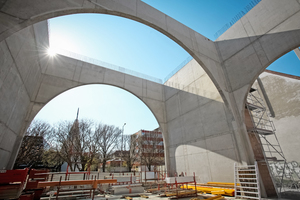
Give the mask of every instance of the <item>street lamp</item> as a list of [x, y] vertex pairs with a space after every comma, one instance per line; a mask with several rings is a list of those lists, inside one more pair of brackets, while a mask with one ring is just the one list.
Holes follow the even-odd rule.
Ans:
[[122, 127], [122, 135], [121, 148], [121, 156], [120, 167], [120, 171], [122, 169], [122, 165], [123, 151], [123, 139], [124, 127], [126, 124], [125, 122]]

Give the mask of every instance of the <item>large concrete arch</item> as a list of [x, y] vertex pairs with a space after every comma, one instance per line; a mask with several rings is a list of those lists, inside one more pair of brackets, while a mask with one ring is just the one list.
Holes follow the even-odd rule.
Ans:
[[163, 89], [163, 85], [140, 78], [92, 64], [60, 55], [56, 55], [55, 57], [49, 57], [47, 69], [42, 75], [43, 77], [40, 83], [39, 89], [33, 102], [33, 108], [28, 117], [28, 121], [32, 120], [40, 109], [55, 97], [68, 90], [81, 86], [93, 84], [102, 84], [114, 86], [125, 90], [140, 99], [151, 111], [159, 124], [164, 128], [165, 121]]
[[65, 2], [61, 2], [60, 0], [55, 0], [48, 3], [39, 3], [39, 1], [21, 1], [7, 0], [1, 7], [1, 12], [4, 20], [1, 27], [0, 33], [0, 41], [8, 37], [15, 32], [35, 23], [55, 17], [64, 15], [80, 13], [94, 13], [109, 14], [127, 18], [140, 22], [157, 30], [176, 42], [199, 62], [213, 81], [217, 88], [222, 84], [214, 77], [219, 75], [218, 74], [212, 75], [220, 65], [217, 51], [214, 43], [205, 37], [154, 8], [139, 0], [99, 0], [95, 1], [91, 0], [73, 0]]
[[[246, 97], [250, 88], [259, 75], [273, 62], [281, 56], [294, 49], [300, 45], [300, 29], [299, 25], [300, 13], [300, 2], [297, 0], [290, 1], [286, 0], [263, 0], [237, 22], [222, 35], [217, 39], [215, 43], [219, 52], [224, 78], [227, 86], [223, 93], [228, 101], [231, 110], [234, 116], [237, 130], [239, 133], [242, 141], [245, 142], [247, 152], [252, 152], [246, 132], [244, 121], [244, 106], [246, 101]], [[248, 162], [253, 162], [253, 155], [248, 154], [249, 158]]]
[[[48, 45], [48, 39], [47, 22], [45, 21], [29, 27], [0, 43], [1, 45], [1, 52], [4, 56], [1, 60], [1, 74], [3, 74], [1, 82], [1, 92], [2, 98], [0, 98], [1, 106], [0, 110], [6, 114], [1, 117], [1, 150], [10, 154], [9, 156], [0, 153], [2, 158], [1, 167], [10, 168], [12, 167], [24, 131], [29, 125], [40, 109], [56, 96], [69, 89], [79, 86], [89, 84], [106, 84], [115, 86], [126, 90], [134, 95], [143, 101], [153, 113], [163, 131], [166, 133], [164, 95], [164, 86], [160, 84], [119, 72], [63, 56], [59, 55], [53, 57], [47, 56], [44, 47]], [[15, 96], [15, 101], [4, 97], [8, 95]], [[10, 146], [4, 145], [4, 141], [11, 142]]]
[[[190, 174], [195, 171], [201, 179], [208, 181], [221, 179], [225, 181], [231, 177], [231, 172], [222, 177], [223, 172], [218, 169], [216, 162], [222, 162], [224, 171], [229, 171], [234, 162], [241, 162], [239, 152], [236, 148], [237, 144], [234, 140], [234, 132], [231, 124], [232, 116], [219, 96], [218, 102], [211, 97], [207, 97], [145, 80], [101, 67], [63, 56], [59, 56], [52, 58], [46, 55], [44, 47], [48, 45], [47, 22], [40, 22], [22, 30], [0, 43], [0, 51], [4, 56], [0, 59], [1, 69], [4, 73], [1, 77], [0, 96], [0, 111], [7, 114], [0, 116], [1, 139], [0, 146], [1, 167], [11, 168], [18, 150], [24, 132], [37, 112], [50, 100], [57, 95], [69, 89], [81, 85], [98, 83], [113, 85], [125, 89], [141, 99], [152, 111], [159, 123], [164, 135], [166, 163], [171, 172], [184, 171]], [[211, 167], [204, 166], [205, 169], [198, 170], [193, 167], [209, 162], [209, 157], [217, 157], [216, 161], [211, 162]], [[182, 164], [184, 159], [188, 161], [197, 160], [195, 165]], [[229, 146], [219, 145], [221, 140], [226, 140]], [[195, 70], [201, 69], [200, 65], [195, 66]], [[209, 142], [209, 147], [204, 143]], [[208, 125], [213, 122], [214, 126]], [[226, 168], [223, 163], [227, 163]], [[188, 155], [184, 156], [187, 151]]]
[[[229, 94], [233, 91], [241, 90], [241, 88], [251, 82], [273, 61], [288, 51], [292, 50], [299, 45], [299, 39], [296, 38], [299, 34], [299, 26], [297, 22], [299, 18], [299, 0], [294, 0], [290, 1], [286, 0], [282, 1], [278, 0], [264, 0], [260, 3], [236, 23], [222, 35], [218, 39], [215, 43], [196, 32], [173, 19], [139, 0], [99, 0], [95, 1], [89, 0], [75, 0], [64, 2], [58, 0], [47, 3], [40, 3], [34, 1], [9, 0], [1, 5], [1, 16], [2, 14], [0, 41], [8, 37], [12, 34], [19, 30], [42, 20], [62, 15], [88, 12], [110, 14], [128, 18], [145, 24], [156, 29], [172, 39], [176, 42], [192, 55], [197, 62], [203, 67], [218, 89], [225, 102], [230, 101]], [[238, 101], [238, 107], [241, 108], [244, 101]], [[239, 77], [242, 75], [242, 80], [233, 77]], [[239, 67], [241, 65], [240, 60], [241, 58], [243, 66]], [[251, 68], [251, 74], [247, 73]], [[244, 93], [248, 89], [244, 89]]]
[[[216, 44], [220, 53], [220, 57], [225, 76], [230, 85], [229, 92], [230, 93], [234, 91], [237, 102], [237, 106], [241, 111], [244, 106], [246, 96], [251, 86], [260, 74], [272, 63], [286, 53], [300, 46], [300, 25], [298, 22], [300, 18], [300, 4], [298, 0], [289, 1], [287, 0], [282, 1], [278, 0], [263, 0], [222, 35], [217, 39]], [[243, 77], [243, 80], [236, 78], [237, 77]]]
[[[271, 63], [282, 55], [300, 45], [300, 0], [263, 0], [222, 35], [214, 42], [149, 6], [139, 0], [74, 0], [64, 1], [56, 0], [45, 2], [26, 0], [8, 0], [0, 4], [0, 69], [0, 145], [1, 167], [11, 168], [25, 129], [28, 124], [37, 111], [52, 97], [69, 88], [84, 84], [95, 83], [102, 83], [115, 85], [126, 89], [142, 99], [154, 113], [165, 134], [167, 164], [175, 166], [175, 170], [191, 171], [200, 163], [194, 163], [196, 156], [202, 159], [211, 164], [203, 166], [204, 172], [200, 175], [211, 174], [203, 180], [222, 181], [230, 181], [233, 161], [248, 164], [253, 162], [254, 158], [245, 127], [243, 110], [247, 93], [252, 84], [259, 74]], [[50, 60], [42, 55], [48, 44], [45, 23], [40, 21], [53, 17], [68, 14], [84, 12], [111, 14], [135, 20], [154, 28], [171, 38], [192, 55], [197, 62], [209, 75], [223, 99], [222, 102], [178, 89], [161, 85], [63, 57], [58, 57], [62, 60]], [[228, 176], [224, 176], [224, 171], [220, 172], [215, 166], [222, 163]], [[223, 140], [230, 141], [229, 147], [220, 145]], [[185, 165], [180, 164], [181, 159], [185, 160]]]

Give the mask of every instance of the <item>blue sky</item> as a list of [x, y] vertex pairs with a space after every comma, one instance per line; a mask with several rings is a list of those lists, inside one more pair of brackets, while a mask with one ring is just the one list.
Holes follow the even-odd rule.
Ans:
[[[62, 49], [119, 66], [158, 78], [163, 79], [190, 55], [173, 41], [159, 32], [149, 27], [137, 22], [127, 19], [110, 15], [98, 14], [78, 14], [60, 17], [49, 20], [50, 26], [50, 38], [51, 46]], [[79, 87], [68, 91], [54, 99], [42, 109], [36, 118], [48, 121], [53, 124], [61, 120], [74, 120], [78, 106], [80, 109], [80, 118], [88, 118], [97, 121], [122, 127], [125, 122], [126, 124], [124, 134], [131, 134], [141, 129], [146, 129], [151, 130], [158, 127], [155, 118], [147, 107], [137, 98], [131, 94], [121, 89], [115, 87], [104, 85], [93, 85]], [[236, 14], [241, 11], [245, 11], [245, 7], [252, 2], [248, 0], [147, 0], [142, 1], [161, 11], [210, 39], [215, 40], [214, 34], [232, 20]], [[268, 69], [300, 76], [300, 63], [294, 52], [290, 52], [272, 64]]]

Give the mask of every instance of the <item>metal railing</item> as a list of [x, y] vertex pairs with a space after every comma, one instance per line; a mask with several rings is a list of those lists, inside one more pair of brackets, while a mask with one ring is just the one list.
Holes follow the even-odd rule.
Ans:
[[72, 52], [62, 49], [56, 49], [56, 53], [60, 55], [61, 55], [78, 60], [92, 64], [103, 67], [113, 70], [117, 71], [130, 75], [134, 76], [151, 81], [161, 84], [162, 84], [162, 80], [148, 75], [144, 74], [122, 67], [112, 64], [102, 61], [92, 58], [85, 56]]
[[216, 39], [226, 31], [239, 20], [253, 8], [262, 0], [252, 0], [247, 6], [233, 17], [230, 22], [226, 23], [221, 29], [214, 34], [215, 39]]
[[165, 83], [173, 76], [188, 63], [194, 58], [191, 56], [189, 56], [181, 63], [171, 72], [164, 78], [164, 83]]

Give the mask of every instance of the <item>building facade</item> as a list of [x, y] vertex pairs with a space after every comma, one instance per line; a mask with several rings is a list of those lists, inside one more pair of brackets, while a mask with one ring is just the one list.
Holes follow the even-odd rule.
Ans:
[[138, 157], [137, 162], [135, 162], [135, 166], [139, 166], [139, 170], [145, 170], [147, 171], [156, 170], [157, 166], [165, 165], [164, 164], [164, 148], [163, 137], [162, 132], [158, 129], [156, 129], [152, 131], [146, 130], [141, 130], [135, 133], [130, 137], [132, 137], [132, 141], [136, 140], [134, 148], [135, 148], [135, 152]]

